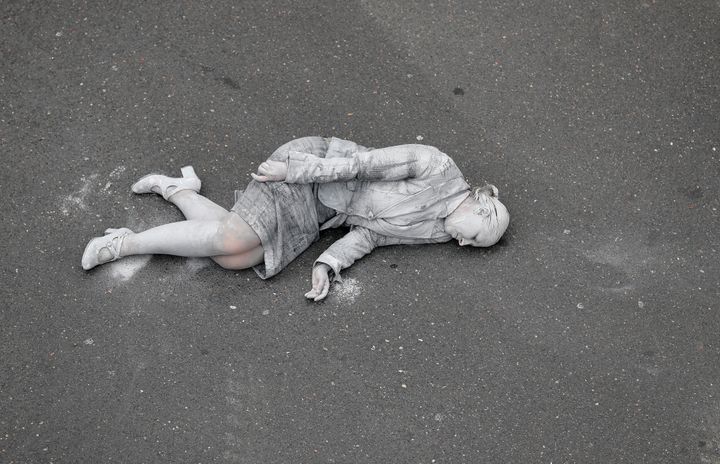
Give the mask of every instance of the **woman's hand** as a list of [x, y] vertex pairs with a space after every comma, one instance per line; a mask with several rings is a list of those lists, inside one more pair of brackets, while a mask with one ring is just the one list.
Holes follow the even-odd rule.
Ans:
[[330, 285], [329, 273], [331, 269], [327, 264], [322, 263], [318, 263], [313, 267], [312, 276], [312, 290], [306, 293], [305, 298], [312, 299], [315, 301], [319, 301], [325, 298], [328, 293]]
[[279, 161], [269, 160], [260, 164], [258, 168], [257, 174], [251, 173], [252, 178], [258, 182], [279, 181], [284, 181], [287, 175], [287, 163]]

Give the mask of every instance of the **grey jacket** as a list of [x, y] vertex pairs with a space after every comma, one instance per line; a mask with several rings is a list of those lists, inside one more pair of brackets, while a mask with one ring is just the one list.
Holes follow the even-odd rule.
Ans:
[[318, 183], [318, 198], [321, 203], [337, 212], [336, 216], [322, 225], [321, 229], [343, 225], [351, 225], [351, 231], [327, 249], [316, 261], [329, 265], [336, 275], [378, 246], [398, 244], [444, 243], [452, 238], [444, 231], [444, 218], [455, 209], [469, 194], [470, 187], [451, 158], [434, 147], [414, 144], [378, 149], [369, 149], [349, 141], [331, 138], [325, 158], [305, 153], [290, 151], [288, 157], [288, 171], [285, 183]]

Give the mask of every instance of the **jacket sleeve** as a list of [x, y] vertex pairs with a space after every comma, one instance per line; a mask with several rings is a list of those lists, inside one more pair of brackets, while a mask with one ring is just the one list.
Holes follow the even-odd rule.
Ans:
[[311, 154], [291, 151], [288, 158], [288, 170], [285, 182], [303, 184], [356, 180], [367, 181], [397, 181], [412, 178], [423, 178], [454, 166], [454, 162], [446, 155], [434, 147], [423, 145], [404, 145], [355, 153], [349, 157], [321, 158]]
[[373, 251], [376, 247], [405, 244], [406, 245], [414, 245], [446, 242], [450, 238], [444, 239], [419, 239], [399, 237], [391, 237], [379, 234], [369, 229], [359, 226], [355, 226], [343, 237], [335, 242], [324, 252], [317, 258], [314, 264], [323, 263], [331, 267], [335, 274], [335, 280], [340, 280], [340, 271], [351, 266], [354, 262]]
[[336, 279], [339, 279], [340, 271], [349, 267], [357, 260], [369, 253], [379, 245], [379, 235], [372, 231], [363, 227], [355, 227], [343, 237], [332, 244], [315, 262], [329, 265], [335, 273]]

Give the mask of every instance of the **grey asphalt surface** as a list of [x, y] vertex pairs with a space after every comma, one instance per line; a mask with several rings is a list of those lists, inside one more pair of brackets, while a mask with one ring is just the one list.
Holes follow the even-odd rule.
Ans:
[[[92, 2], [68, 1], [3, 1], [0, 5], [0, 148], [3, 196], [0, 332], [0, 462], [457, 463], [720, 463], [720, 247], [718, 214], [720, 187], [720, 4], [716, 1], [404, 1]], [[304, 135], [332, 135], [376, 147], [421, 141], [442, 148], [475, 183], [495, 182], [513, 217], [506, 239], [488, 251], [453, 245], [384, 248], [357, 262], [323, 304], [305, 302], [312, 262], [342, 232], [333, 230], [274, 279], [262, 281], [251, 271], [225, 271], [206, 260], [169, 257], [129, 258], [84, 273], [79, 262], [85, 243], [108, 227], [126, 226], [139, 230], [182, 218], [178, 211], [157, 196], [134, 196], [128, 189], [137, 177], [152, 171], [173, 173], [192, 163], [203, 180], [203, 193], [228, 208], [255, 166], [285, 141]]]

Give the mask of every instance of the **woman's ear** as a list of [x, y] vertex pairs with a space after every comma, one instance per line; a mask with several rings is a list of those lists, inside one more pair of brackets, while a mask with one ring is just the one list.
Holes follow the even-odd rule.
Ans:
[[474, 192], [475, 199], [479, 199], [481, 194], [485, 194], [491, 197], [498, 199], [499, 197], [499, 192], [496, 186], [491, 184], [487, 184], [482, 187], [476, 188]]
[[473, 213], [481, 217], [488, 217], [490, 214], [490, 209], [484, 205], [473, 210]]

